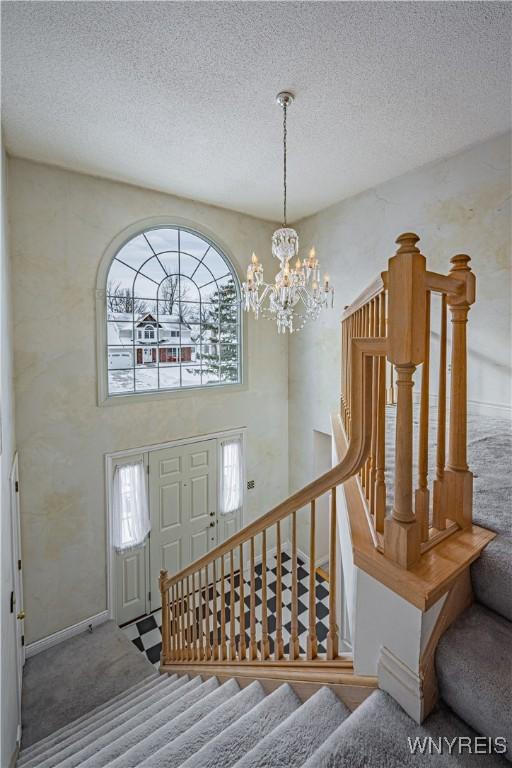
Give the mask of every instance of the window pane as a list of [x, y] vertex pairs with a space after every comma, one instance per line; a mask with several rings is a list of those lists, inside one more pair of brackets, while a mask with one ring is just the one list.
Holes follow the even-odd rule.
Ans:
[[135, 387], [137, 391], [158, 390], [158, 371], [156, 365], [153, 367], [137, 367], [135, 371]]
[[134, 296], [145, 299], [157, 299], [157, 290], [160, 284], [140, 274], [138, 274], [135, 279], [134, 286]]
[[175, 365], [173, 366], [168, 366], [160, 367], [160, 388], [167, 388], [167, 389], [180, 387], [180, 365]]
[[198, 236], [184, 230], [181, 230], [180, 235], [180, 248], [182, 253], [189, 254], [198, 258], [201, 259], [209, 248], [209, 244], [199, 237]]
[[160, 228], [146, 232], [146, 236], [153, 249], [156, 253], [160, 253], [164, 251], [178, 251], [178, 229], [172, 228]]
[[159, 254], [159, 259], [168, 276], [179, 275], [179, 262], [178, 251], [172, 252], [165, 252]]
[[140, 274], [153, 280], [159, 284], [167, 278], [167, 272], [165, 271], [163, 266], [158, 258], [153, 256], [149, 261], [145, 262], [140, 269]]
[[224, 259], [217, 251], [212, 248], [208, 252], [204, 260], [204, 264], [213, 274], [217, 279], [226, 274], [229, 270], [226, 263]]
[[122, 247], [118, 253], [116, 258], [133, 268], [133, 269], [138, 270], [145, 261], [152, 256], [152, 251], [143, 235], [139, 235], [131, 240]]
[[109, 390], [110, 394], [119, 394], [134, 392], [134, 379], [133, 370], [125, 371], [117, 370], [110, 370], [108, 374]]

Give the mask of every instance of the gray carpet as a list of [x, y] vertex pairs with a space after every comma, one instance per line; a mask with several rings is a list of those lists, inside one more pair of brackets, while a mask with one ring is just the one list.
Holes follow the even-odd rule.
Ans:
[[[458, 736], [467, 736], [473, 739], [476, 735], [472, 730], [445, 707], [441, 705], [421, 727], [413, 722], [393, 699], [381, 691], [375, 691], [356, 710], [304, 764], [302, 768], [412, 768], [436, 766], [454, 768], [461, 766], [475, 768], [498, 768], [510, 765], [503, 757], [492, 755], [464, 754], [449, 754], [448, 742]], [[412, 754], [407, 740], [417, 738], [431, 737], [437, 741], [444, 737], [449, 741], [442, 741], [442, 754]]]
[[22, 705], [23, 747], [27, 747], [120, 693], [141, 680], [155, 674], [154, 668], [122, 633], [112, 620], [94, 628], [92, 633], [86, 632], [65, 641], [28, 659], [24, 669]]
[[480, 733], [493, 737], [505, 736], [509, 745], [509, 758], [512, 756], [512, 626], [510, 622], [476, 602], [471, 608], [464, 612], [442, 637], [436, 652], [436, 668], [439, 688], [446, 703], [466, 722]]

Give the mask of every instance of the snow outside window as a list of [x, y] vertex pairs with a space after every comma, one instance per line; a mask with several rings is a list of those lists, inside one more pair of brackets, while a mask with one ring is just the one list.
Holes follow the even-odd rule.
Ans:
[[220, 498], [220, 514], [227, 514], [232, 513], [241, 509], [243, 502], [243, 472], [242, 437], [236, 437], [221, 442]]
[[150, 530], [150, 524], [146, 485], [146, 476], [143, 460], [132, 463], [115, 466], [113, 489], [113, 543], [115, 550], [119, 553], [124, 553], [142, 546]]

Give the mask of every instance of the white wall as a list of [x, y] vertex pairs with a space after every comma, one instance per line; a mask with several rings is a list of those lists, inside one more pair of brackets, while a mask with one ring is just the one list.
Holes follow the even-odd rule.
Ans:
[[477, 300], [469, 315], [469, 398], [474, 402], [496, 404], [503, 413], [510, 409], [511, 348], [510, 343], [510, 135], [505, 135], [383, 184], [342, 202], [296, 224], [304, 253], [314, 243], [323, 268], [329, 273], [336, 289], [335, 308], [289, 340], [289, 362], [290, 484], [293, 491], [312, 478], [314, 430], [329, 431], [330, 412], [338, 409], [340, 389], [340, 318], [343, 310], [386, 266], [396, 247], [393, 242], [403, 231], [414, 231], [421, 236], [420, 246], [427, 259], [428, 269], [447, 273], [450, 257], [458, 253], [469, 253], [477, 279]]
[[1, 423], [0, 478], [1, 594], [0, 635], [0, 688], [1, 704], [0, 763], [2, 768], [9, 765], [16, 746], [18, 711], [15, 635], [15, 614], [10, 614], [10, 593], [14, 589], [13, 575], [10, 498], [10, 475], [15, 449], [12, 348], [12, 304], [10, 300], [10, 271], [8, 243], [8, 227], [6, 203], [6, 160], [2, 142], [0, 149], [1, 207], [0, 278], [0, 409]]
[[16, 414], [20, 468], [27, 641], [32, 642], [106, 609], [104, 453], [247, 425], [247, 478], [255, 480], [255, 490], [248, 492], [247, 522], [261, 514], [288, 495], [287, 342], [270, 322], [248, 319], [247, 389], [198, 391], [175, 397], [165, 394], [151, 402], [132, 399], [120, 405], [97, 407], [95, 340], [95, 298], [96, 274], [101, 257], [113, 237], [134, 222], [157, 215], [187, 219], [218, 234], [244, 270], [253, 249], [264, 258], [269, 253], [273, 225], [244, 215], [155, 192], [17, 159], [9, 159], [9, 195], [13, 265]]

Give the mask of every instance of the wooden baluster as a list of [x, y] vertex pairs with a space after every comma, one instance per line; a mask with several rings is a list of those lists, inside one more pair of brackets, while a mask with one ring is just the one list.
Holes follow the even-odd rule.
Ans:
[[192, 659], [195, 660], [198, 658], [197, 648], [198, 632], [198, 627], [196, 617], [196, 608], [195, 585], [195, 576], [194, 572], [191, 576], [191, 583], [192, 587], [191, 594], [192, 622]]
[[347, 399], [348, 403], [347, 426], [347, 437], [350, 437], [351, 431], [351, 420], [352, 402], [351, 379], [351, 368], [352, 364], [351, 353], [351, 344], [353, 336], [354, 324], [354, 318], [352, 314], [349, 318], [347, 353], [347, 390], [348, 394]]
[[447, 362], [447, 312], [446, 295], [442, 293], [441, 307], [440, 347], [439, 364], [438, 399], [437, 440], [436, 463], [436, 478], [433, 485], [433, 526], [441, 531], [446, 528], [446, 509], [443, 494], [443, 484], [445, 468], [446, 422], [446, 384]]
[[[426, 306], [425, 272], [425, 258], [416, 246], [419, 239], [415, 234], [405, 233], [396, 240], [400, 247], [395, 256], [388, 261], [388, 297], [389, 303], [388, 356], [395, 367], [397, 378], [397, 406], [396, 411], [394, 503], [392, 517], [385, 520], [384, 541], [384, 555], [404, 568], [408, 568], [420, 558], [420, 533], [413, 509], [413, 414], [412, 405], [413, 375], [417, 365], [423, 361]], [[407, 333], [402, 332], [404, 328], [408, 329]]]
[[[216, 563], [215, 558], [212, 563], [212, 605], [213, 615], [212, 622], [213, 644], [213, 659], [218, 661], [219, 655], [218, 618], [217, 595]], [[209, 591], [208, 593], [208, 615], [209, 613]]]
[[178, 588], [177, 584], [174, 584], [172, 589], [173, 601], [173, 629], [175, 641], [174, 644], [174, 660], [177, 661], [181, 658], [181, 652], [179, 630], [179, 616], [178, 593]]
[[268, 631], [268, 618], [267, 595], [267, 547], [266, 530], [262, 530], [262, 626], [261, 651], [261, 659], [268, 659], [270, 654]]
[[203, 639], [204, 635], [204, 626], [203, 622], [204, 618], [203, 601], [202, 574], [202, 570], [199, 568], [198, 575], [198, 612], [197, 616], [198, 638], [198, 645], [197, 654], [198, 660], [202, 661], [205, 657], [205, 643]]
[[419, 524], [421, 541], [427, 541], [429, 537], [429, 502], [428, 475], [428, 441], [429, 419], [429, 381], [430, 369], [429, 365], [430, 355], [430, 315], [431, 293], [427, 291], [425, 323], [425, 346], [421, 380], [418, 458], [418, 487], [415, 493], [415, 508], [416, 518]]
[[[369, 484], [368, 494], [370, 514], [375, 515], [376, 470], [376, 448], [377, 438], [378, 406], [378, 367], [379, 359], [374, 357], [372, 363], [373, 370], [372, 381], [372, 425], [370, 453], [368, 462]], [[380, 308], [380, 296], [376, 296], [372, 301], [373, 307], [371, 335], [375, 339], [379, 334], [379, 324], [378, 319]]]
[[221, 580], [221, 592], [220, 596], [221, 604], [221, 631], [220, 654], [220, 659], [223, 661], [227, 659], [226, 625], [225, 608], [225, 567], [224, 554], [221, 558], [221, 572], [220, 576]]
[[277, 551], [276, 556], [276, 624], [275, 647], [275, 660], [278, 661], [283, 658], [284, 652], [284, 648], [282, 628], [282, 558], [281, 529], [279, 520], [276, 524], [276, 547]]
[[234, 562], [233, 550], [230, 551], [230, 628], [229, 651], [230, 661], [236, 661], [236, 650], [235, 627], [235, 592], [234, 569]]
[[[375, 520], [375, 528], [381, 534], [384, 530], [384, 520], [386, 512], [385, 458], [386, 400], [386, 358], [382, 355], [378, 360], [378, 390], [377, 423], [376, 462]], [[386, 337], [386, 295], [384, 291], [381, 295], [381, 308], [379, 322], [379, 336]]]
[[315, 552], [316, 522], [316, 502], [312, 499], [310, 511], [310, 525], [309, 560], [310, 564], [309, 573], [309, 626], [307, 644], [307, 658], [310, 660], [317, 658], [316, 610], [316, 575], [315, 570], [316, 556]]
[[291, 616], [291, 630], [289, 644], [289, 659], [293, 661], [299, 658], [300, 650], [298, 632], [298, 581], [297, 546], [297, 535], [296, 512], [292, 512], [291, 516], [292, 532], [292, 557], [291, 561], [292, 573], [292, 593]]
[[[170, 660], [175, 662], [176, 658], [176, 643], [174, 631], [174, 625], [175, 609], [173, 596], [174, 592], [173, 584], [169, 589], [169, 625], [170, 647]], [[162, 628], [162, 635], [163, 633], [163, 626]], [[163, 624], [163, 617], [162, 622]]]
[[187, 659], [193, 659], [192, 644], [192, 632], [190, 610], [191, 605], [190, 588], [190, 584], [189, 575], [186, 578], [186, 587], [187, 591], [186, 604], [186, 637]]
[[210, 637], [210, 589], [208, 585], [208, 566], [205, 564], [204, 571], [204, 636], [205, 640], [204, 645], [204, 657], [206, 661], [210, 661], [212, 654], [212, 649]]
[[254, 538], [252, 537], [250, 541], [250, 641], [249, 656], [250, 660], [256, 660], [258, 657], [256, 637], [255, 599], [256, 598], [255, 579], [255, 563]]
[[469, 266], [470, 257], [465, 254], [458, 254], [450, 259], [452, 266], [449, 276], [462, 282], [463, 292], [454, 296], [448, 294], [447, 301], [450, 310], [452, 334], [451, 356], [449, 432], [449, 445], [448, 458], [445, 476], [446, 490], [448, 495], [447, 506], [451, 518], [462, 528], [472, 526], [473, 473], [469, 470], [467, 462], [467, 330], [468, 312], [475, 299], [475, 277]]
[[246, 659], [246, 640], [245, 633], [246, 629], [245, 618], [245, 602], [244, 589], [243, 544], [239, 544], [239, 613], [240, 635], [238, 653], [240, 662], [241, 661]]
[[337, 658], [339, 650], [338, 628], [336, 618], [336, 594], [337, 586], [336, 582], [337, 556], [337, 520], [336, 497], [336, 488], [331, 489], [331, 503], [329, 533], [329, 627], [327, 637], [327, 660], [333, 660]]
[[186, 659], [185, 627], [184, 622], [184, 598], [183, 579], [177, 583], [178, 605], [179, 638], [180, 653], [179, 657], [181, 661], [185, 661]]
[[160, 585], [162, 614], [162, 625], [161, 629], [162, 639], [162, 644], [161, 663], [166, 664], [170, 662], [170, 637], [169, 614], [169, 588], [165, 588], [165, 583], [168, 577], [168, 572], [163, 568], [160, 572]]

